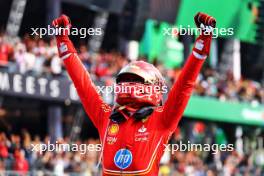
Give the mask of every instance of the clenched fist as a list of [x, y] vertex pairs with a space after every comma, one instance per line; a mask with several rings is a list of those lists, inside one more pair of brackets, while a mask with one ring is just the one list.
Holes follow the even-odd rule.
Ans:
[[59, 17], [53, 20], [52, 25], [55, 27], [59, 27], [70, 28], [71, 26], [70, 18], [67, 16], [63, 14], [64, 15], [62, 15]]
[[195, 45], [194, 43], [193, 53], [196, 57], [202, 59], [206, 58], [209, 54], [210, 53], [210, 49], [213, 31], [216, 25], [216, 21], [213, 17], [203, 13], [200, 12], [195, 15], [194, 20], [197, 27], [201, 29], [199, 37], [196, 40]]
[[59, 55], [62, 59], [67, 58], [70, 54], [75, 53], [77, 53], [72, 43], [69, 39], [68, 35], [70, 34], [71, 23], [69, 17], [65, 15], [61, 15], [61, 16], [53, 20], [52, 25], [56, 28], [57, 28], [61, 29], [57, 35], [56, 36], [57, 45], [58, 49]]
[[195, 16], [194, 18], [196, 26], [199, 28], [201, 28], [201, 26], [209, 26], [213, 28], [215, 28], [216, 24], [216, 20], [211, 16], [208, 15], [204, 13], [198, 12]]

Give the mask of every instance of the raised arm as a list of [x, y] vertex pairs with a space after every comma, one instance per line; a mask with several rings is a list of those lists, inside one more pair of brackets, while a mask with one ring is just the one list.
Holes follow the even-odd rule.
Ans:
[[86, 112], [96, 127], [97, 128], [102, 128], [102, 124], [107, 120], [105, 116], [110, 113], [111, 109], [109, 106], [104, 103], [100, 95], [97, 91], [89, 75], [81, 61], [77, 55], [77, 53], [73, 45], [68, 36], [68, 33], [71, 26], [70, 22], [67, 16], [63, 15], [53, 21], [53, 26], [58, 27], [63, 27], [66, 29], [61, 34], [56, 36], [58, 50], [59, 52], [59, 56], [62, 58], [66, 68], [73, 82]]
[[162, 127], [171, 131], [174, 131], [177, 127], [178, 123], [180, 120], [186, 107], [196, 81], [197, 77], [206, 58], [209, 54], [212, 36], [212, 27], [215, 27], [215, 20], [211, 17], [205, 14], [198, 13], [195, 17], [195, 21], [197, 26], [203, 28], [201, 35], [197, 38], [193, 49], [191, 54], [188, 58], [180, 74], [172, 88], [169, 93], [168, 98], [164, 106], [163, 111], [160, 116]]

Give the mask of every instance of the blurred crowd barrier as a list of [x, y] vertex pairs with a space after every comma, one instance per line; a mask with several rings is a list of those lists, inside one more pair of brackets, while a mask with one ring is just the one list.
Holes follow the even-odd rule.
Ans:
[[[19, 134], [12, 134], [0, 133], [0, 175], [27, 175], [40, 176], [44, 175], [73, 176], [96, 176], [101, 174], [101, 166], [97, 167], [100, 152], [96, 151], [87, 150], [85, 154], [80, 151], [52, 151], [40, 152], [32, 149], [32, 144], [47, 144], [51, 141], [49, 135], [42, 139], [38, 136], [31, 136], [25, 129]], [[248, 152], [242, 154], [235, 150], [226, 152], [220, 151], [215, 154], [207, 151], [177, 151], [171, 152], [166, 150], [164, 155], [161, 160], [160, 167], [160, 176], [214, 176], [221, 175], [225, 176], [240, 175], [260, 176], [264, 174], [263, 166], [264, 168], [264, 149], [263, 148], [249, 150]], [[196, 143], [213, 143], [204, 137], [210, 132], [204, 130], [205, 125], [201, 124], [197, 124], [193, 130], [193, 136], [189, 139]], [[176, 144], [187, 139], [186, 135], [178, 130], [172, 137], [169, 143], [172, 144]], [[74, 141], [75, 144], [100, 144], [99, 139], [91, 139]], [[72, 143], [68, 136], [60, 139], [55, 143], [64, 144]], [[211, 140], [216, 141], [219, 143], [227, 143], [224, 138], [214, 135]]]
[[[40, 39], [36, 39], [26, 35], [22, 39], [11, 44], [5, 41], [5, 37], [3, 34], [0, 38], [0, 68], [11, 73], [18, 72], [37, 76], [42, 75], [53, 77], [67, 76], [67, 73], [61, 60], [58, 56], [56, 42], [53, 38], [48, 40]], [[208, 68], [204, 68], [200, 75], [193, 93], [202, 96], [215, 97], [223, 101], [242, 101], [257, 104], [264, 103], [264, 86], [259, 82], [247, 79], [242, 79], [235, 82], [231, 73], [219, 73], [216, 69]], [[124, 56], [118, 52], [107, 52], [101, 51], [95, 55], [91, 55], [87, 46], [88, 45], [80, 44], [77, 47], [79, 57], [95, 81], [99, 80], [104, 82], [106, 86], [113, 85], [115, 81], [114, 77], [123, 66], [127, 64], [129, 60]], [[167, 81], [169, 88], [177, 78], [182, 68], [168, 69], [161, 63], [155, 61], [155, 66], [159, 69]], [[140, 57], [141, 60], [149, 60], [146, 58]]]

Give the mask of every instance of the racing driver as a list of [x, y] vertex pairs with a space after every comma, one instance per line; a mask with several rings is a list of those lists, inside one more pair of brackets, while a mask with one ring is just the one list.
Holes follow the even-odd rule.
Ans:
[[[116, 86], [133, 87], [130, 91], [121, 92], [115, 94], [115, 105], [113, 108], [104, 103], [84, 66], [79, 58], [75, 49], [68, 36], [69, 32], [65, 32], [56, 36], [57, 45], [60, 56], [75, 86], [81, 101], [86, 112], [99, 132], [99, 134], [102, 144], [102, 167], [104, 176], [123, 175], [135, 176], [133, 175], [158, 176], [159, 163], [164, 151], [166, 145], [171, 135], [176, 129], [189, 99], [197, 77], [202, 66], [206, 58], [209, 54], [212, 37], [212, 31], [215, 26], [216, 22], [214, 18], [203, 13], [198, 13], [194, 18], [196, 25], [200, 32], [199, 36], [196, 40], [193, 49], [180, 74], [170, 91], [166, 102], [162, 103], [162, 92], [155, 87], [164, 86], [164, 81], [159, 71], [153, 65], [143, 61], [133, 61], [123, 68], [117, 76], [116, 81]], [[69, 18], [65, 15], [63, 15], [53, 21], [53, 27], [60, 28], [70, 29], [71, 25]], [[141, 86], [144, 88], [148, 87], [149, 92], [144, 89], [140, 92], [136, 90]]]

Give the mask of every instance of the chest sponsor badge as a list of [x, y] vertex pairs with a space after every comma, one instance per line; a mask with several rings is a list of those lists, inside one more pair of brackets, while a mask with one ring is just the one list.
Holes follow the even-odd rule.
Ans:
[[144, 125], [139, 129], [138, 130], [139, 133], [143, 133], [147, 131], [147, 128], [144, 127]]
[[114, 158], [114, 162], [117, 167], [121, 169], [125, 169], [129, 167], [131, 165], [133, 157], [132, 158], [132, 154], [130, 150], [126, 149], [121, 149], [117, 151]]
[[116, 135], [118, 133], [119, 129], [119, 125], [117, 124], [113, 124], [109, 126], [111, 127], [108, 128], [108, 134], [111, 135]]
[[149, 133], [147, 129], [143, 124], [142, 127], [138, 129], [137, 133], [135, 135], [135, 141], [137, 142], [141, 142], [148, 141], [149, 135]]
[[110, 144], [114, 144], [117, 140], [117, 138], [116, 137], [108, 136], [106, 139], [107, 143]]

